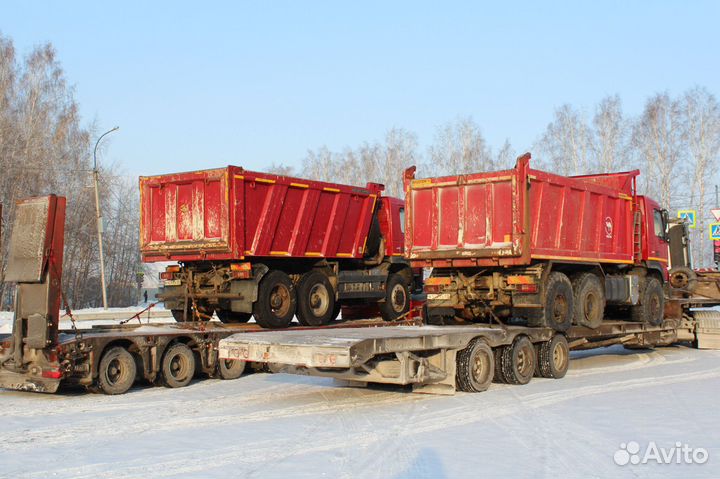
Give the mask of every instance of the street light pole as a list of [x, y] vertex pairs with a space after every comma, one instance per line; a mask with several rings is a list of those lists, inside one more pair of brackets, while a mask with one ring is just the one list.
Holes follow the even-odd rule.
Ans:
[[97, 166], [96, 152], [101, 139], [105, 136], [119, 129], [119, 127], [117, 126], [102, 134], [97, 141], [93, 153], [94, 166], [93, 173], [95, 194], [96, 214], [99, 253], [102, 292], [103, 308], [108, 309], [107, 301], [105, 277], [103, 246], [102, 236], [103, 228], [101, 212], [100, 208], [98, 182], [99, 178], [99, 172]]

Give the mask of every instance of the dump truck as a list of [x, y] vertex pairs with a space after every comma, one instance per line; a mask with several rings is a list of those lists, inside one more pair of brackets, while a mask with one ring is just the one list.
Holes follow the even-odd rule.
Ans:
[[656, 202], [635, 192], [637, 172], [565, 177], [529, 168], [530, 154], [525, 154], [511, 170], [416, 180], [414, 166], [405, 172], [406, 204], [405, 253], [413, 267], [432, 269], [424, 284], [427, 299], [423, 324], [373, 329], [261, 332], [229, 336], [219, 341], [219, 358], [274, 364], [277, 371], [334, 378], [353, 387], [372, 383], [409, 385], [417, 392], [448, 394], [485, 391], [492, 382], [525, 385], [535, 376], [559, 379], [568, 371], [571, 351], [619, 345], [635, 350], [684, 342], [699, 348], [720, 348], [720, 312], [708, 308], [720, 305], [720, 270], [692, 270], [686, 224], [668, 219], [668, 214]]
[[160, 275], [163, 285], [158, 297], [180, 322], [195, 317], [207, 319], [215, 313], [223, 323], [248, 322], [253, 315], [257, 323], [266, 328], [283, 328], [289, 326], [295, 315], [302, 325], [314, 326], [325, 325], [337, 317], [342, 305], [376, 304], [385, 320], [394, 320], [408, 313], [413, 273], [403, 256], [404, 238], [404, 201], [383, 195], [383, 185], [368, 183], [364, 188], [250, 171], [234, 165], [223, 168], [140, 178], [141, 202], [141, 253], [144, 262], [172, 261], [180, 264], [168, 266]]
[[529, 326], [548, 327], [560, 332], [567, 331], [573, 324], [590, 328], [598, 328], [605, 317], [625, 317], [637, 322], [658, 325], [664, 320], [664, 287], [669, 278], [669, 213], [652, 199], [637, 193], [636, 178], [640, 171], [567, 177], [530, 168], [530, 153], [519, 158], [514, 169], [445, 177], [416, 179], [412, 167], [405, 172], [407, 224], [406, 233], [406, 253], [413, 266], [432, 268], [432, 275], [425, 282], [428, 316], [436, 322], [459, 320], [472, 321], [521, 321]]

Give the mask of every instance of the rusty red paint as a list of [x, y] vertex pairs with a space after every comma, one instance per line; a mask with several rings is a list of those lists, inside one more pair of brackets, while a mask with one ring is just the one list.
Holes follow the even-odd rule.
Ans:
[[[653, 212], [660, 208], [649, 198], [635, 195], [634, 186], [638, 171], [600, 175], [566, 177], [529, 168], [530, 154], [518, 158], [517, 166], [510, 170], [415, 180], [414, 171], [408, 170], [405, 177], [408, 231], [406, 235], [406, 251], [415, 266], [432, 265], [437, 267], [456, 266], [492, 266], [529, 264], [532, 259], [621, 263], [632, 263], [637, 260], [650, 261], [654, 258], [667, 261], [667, 245], [654, 232]], [[642, 215], [642, 258], [635, 258], [633, 252], [633, 221], [636, 208]]]
[[234, 165], [224, 168], [140, 178], [141, 200], [141, 250], [145, 262], [159, 261], [236, 260], [249, 257], [295, 257], [362, 258], [374, 208], [381, 201], [386, 212], [379, 216], [385, 234], [387, 255], [402, 254], [404, 241], [400, 225], [394, 224], [390, 212], [404, 207], [402, 200], [382, 196], [383, 185], [369, 183], [364, 188], [249, 171]]

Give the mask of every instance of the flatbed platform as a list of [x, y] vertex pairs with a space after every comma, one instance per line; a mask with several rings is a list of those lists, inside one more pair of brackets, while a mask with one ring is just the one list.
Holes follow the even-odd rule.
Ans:
[[[552, 329], [504, 325], [472, 324], [453, 326], [439, 326], [423, 325], [359, 328], [336, 330], [261, 331], [228, 336], [219, 342], [219, 358], [273, 364], [276, 369], [286, 372], [330, 377], [357, 383], [373, 382], [405, 385], [412, 384], [414, 389], [422, 392], [453, 393], [455, 389], [455, 364], [457, 353], [466, 348], [478, 337], [495, 350], [511, 345], [521, 335], [538, 345], [549, 341], [557, 334]], [[564, 334], [571, 349], [586, 349], [614, 344], [624, 344], [630, 347], [643, 347], [669, 344], [683, 339], [692, 340], [692, 335], [683, 336], [680, 321], [669, 320], [658, 326], [626, 321], [605, 321], [597, 330], [574, 326]]]

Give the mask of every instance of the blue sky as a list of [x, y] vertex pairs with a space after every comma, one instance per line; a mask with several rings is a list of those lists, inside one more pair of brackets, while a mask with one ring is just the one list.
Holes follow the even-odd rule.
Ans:
[[27, 53], [34, 45], [49, 41], [55, 45], [69, 82], [75, 86], [83, 117], [103, 131], [119, 124], [103, 160], [121, 163], [128, 175], [151, 174], [234, 164], [257, 170], [272, 162], [298, 165], [308, 149], [326, 145], [333, 150], [380, 138], [393, 125], [417, 132], [423, 150], [432, 140], [436, 126], [460, 116], [472, 116], [495, 149], [508, 137], [517, 151], [529, 149], [551, 119], [554, 108], [566, 102], [590, 110], [604, 95], [620, 93], [627, 114], [639, 113], [647, 96], [666, 89], [673, 95], [699, 84], [720, 95], [720, 37], [717, 33], [720, 2], [625, 1], [621, 2], [297, 2], [71, 2], [10, 0], [0, 5], [0, 32], [12, 38], [20, 53]]

